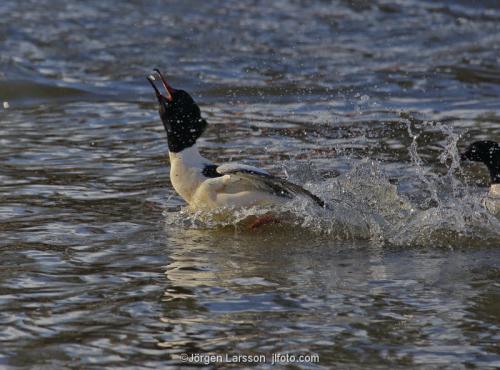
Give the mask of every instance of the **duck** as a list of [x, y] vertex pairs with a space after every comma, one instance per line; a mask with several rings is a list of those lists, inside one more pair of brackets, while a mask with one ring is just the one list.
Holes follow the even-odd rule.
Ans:
[[280, 206], [297, 198], [301, 198], [311, 202], [316, 206], [324, 208], [326, 204], [322, 199], [304, 188], [281, 177], [273, 175], [264, 169], [240, 163], [233, 163], [217, 164], [201, 155], [197, 143], [198, 139], [202, 136], [208, 125], [207, 120], [202, 117], [200, 108], [190, 94], [181, 89], [173, 88], [159, 69], [154, 69], [147, 79], [153, 88], [157, 99], [159, 115], [167, 136], [168, 152], [170, 160], [170, 181], [177, 194], [188, 204], [188, 208], [195, 211], [207, 211], [217, 209], [238, 209], [259, 206], [275, 205]]
[[470, 161], [481, 162], [485, 164], [489, 171], [491, 183], [487, 196], [483, 200], [483, 205], [493, 214], [498, 217], [500, 217], [500, 145], [494, 141], [485, 140], [481, 141], [476, 141], [469, 145], [465, 152], [461, 153], [460, 158], [463, 161]]

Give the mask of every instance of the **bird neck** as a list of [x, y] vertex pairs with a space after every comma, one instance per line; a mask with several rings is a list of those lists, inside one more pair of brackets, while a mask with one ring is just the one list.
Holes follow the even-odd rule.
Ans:
[[490, 187], [489, 196], [491, 197], [500, 198], [500, 184], [492, 184]]
[[490, 174], [490, 179], [491, 177], [492, 184], [500, 184], [500, 163], [489, 163], [491, 164], [487, 164]]
[[199, 168], [203, 168], [206, 164], [210, 164], [211, 162], [200, 154], [196, 144], [195, 144], [179, 152], [175, 152], [169, 151], [169, 155], [171, 163], [182, 163], [183, 166], [191, 168], [194, 167]]

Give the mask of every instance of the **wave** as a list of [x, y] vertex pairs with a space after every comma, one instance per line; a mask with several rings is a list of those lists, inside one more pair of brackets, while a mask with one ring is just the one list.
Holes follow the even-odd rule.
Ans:
[[176, 212], [166, 212], [168, 225], [186, 228], [209, 229], [232, 228], [239, 230], [250, 230], [249, 226], [258, 217], [271, 214], [280, 220], [279, 224], [272, 224], [264, 227], [271, 230], [298, 228], [339, 240], [362, 239], [387, 245], [400, 246], [480, 246], [488, 244], [498, 244], [500, 240], [500, 222], [484, 207], [483, 202], [486, 192], [467, 185], [460, 180], [461, 169], [456, 145], [460, 137], [447, 126], [439, 125], [440, 129], [447, 134], [447, 141], [439, 159], [449, 170], [444, 174], [436, 174], [426, 168], [418, 153], [417, 137], [408, 125], [408, 132], [413, 140], [409, 148], [411, 159], [411, 186], [407, 189], [397, 185], [386, 175], [382, 163], [371, 159], [352, 160], [353, 164], [349, 171], [335, 178], [320, 181], [306, 185], [310, 190], [324, 199], [330, 207], [323, 209], [303, 199], [296, 199], [281, 207], [257, 207], [243, 209], [190, 212], [186, 209]]

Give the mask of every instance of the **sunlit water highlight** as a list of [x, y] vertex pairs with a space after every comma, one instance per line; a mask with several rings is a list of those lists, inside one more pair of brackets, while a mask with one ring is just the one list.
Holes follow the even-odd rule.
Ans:
[[[179, 353], [319, 353], [319, 368], [495, 368], [500, 366], [499, 335], [499, 221], [482, 207], [489, 179], [483, 166], [459, 164], [457, 154], [469, 142], [480, 139], [500, 140], [500, 31], [500, 10], [496, 1], [344, 1], [322, 2], [278, 1], [250, 4], [245, 2], [79, 1], [2, 1], [0, 9], [0, 368], [165, 368], [182, 366]], [[267, 209], [242, 210], [222, 222], [203, 214], [189, 214], [169, 183], [166, 141], [146, 76], [154, 66], [167, 70], [173, 85], [193, 93], [210, 125], [200, 143], [203, 153], [215, 162], [244, 161], [288, 178], [324, 198], [332, 207], [322, 210], [300, 202], [291, 203], [284, 212], [287, 222], [249, 232], [244, 220]]]

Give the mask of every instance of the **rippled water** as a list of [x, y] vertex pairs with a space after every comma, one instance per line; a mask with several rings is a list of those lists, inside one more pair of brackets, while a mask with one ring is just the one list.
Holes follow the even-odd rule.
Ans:
[[[500, 223], [480, 205], [489, 179], [481, 165], [459, 165], [456, 151], [475, 139], [500, 139], [500, 7], [497, 1], [275, 1], [271, 2], [47, 1], [4, 1], [0, 3], [0, 104], [0, 168], [0, 365], [11, 368], [166, 368], [184, 365], [180, 353], [229, 353], [233, 354], [312, 353], [320, 355], [319, 364], [294, 364], [298, 368], [494, 368], [500, 366], [500, 306], [499, 263]], [[203, 215], [187, 214], [169, 182], [166, 140], [146, 76], [153, 66], [166, 70], [173, 84], [194, 94], [210, 125], [199, 146], [213, 161], [244, 161], [292, 179], [329, 201], [332, 210], [316, 210], [298, 202], [289, 206], [290, 222], [251, 233], [240, 221], [263, 210], [246, 210], [221, 223]]]

